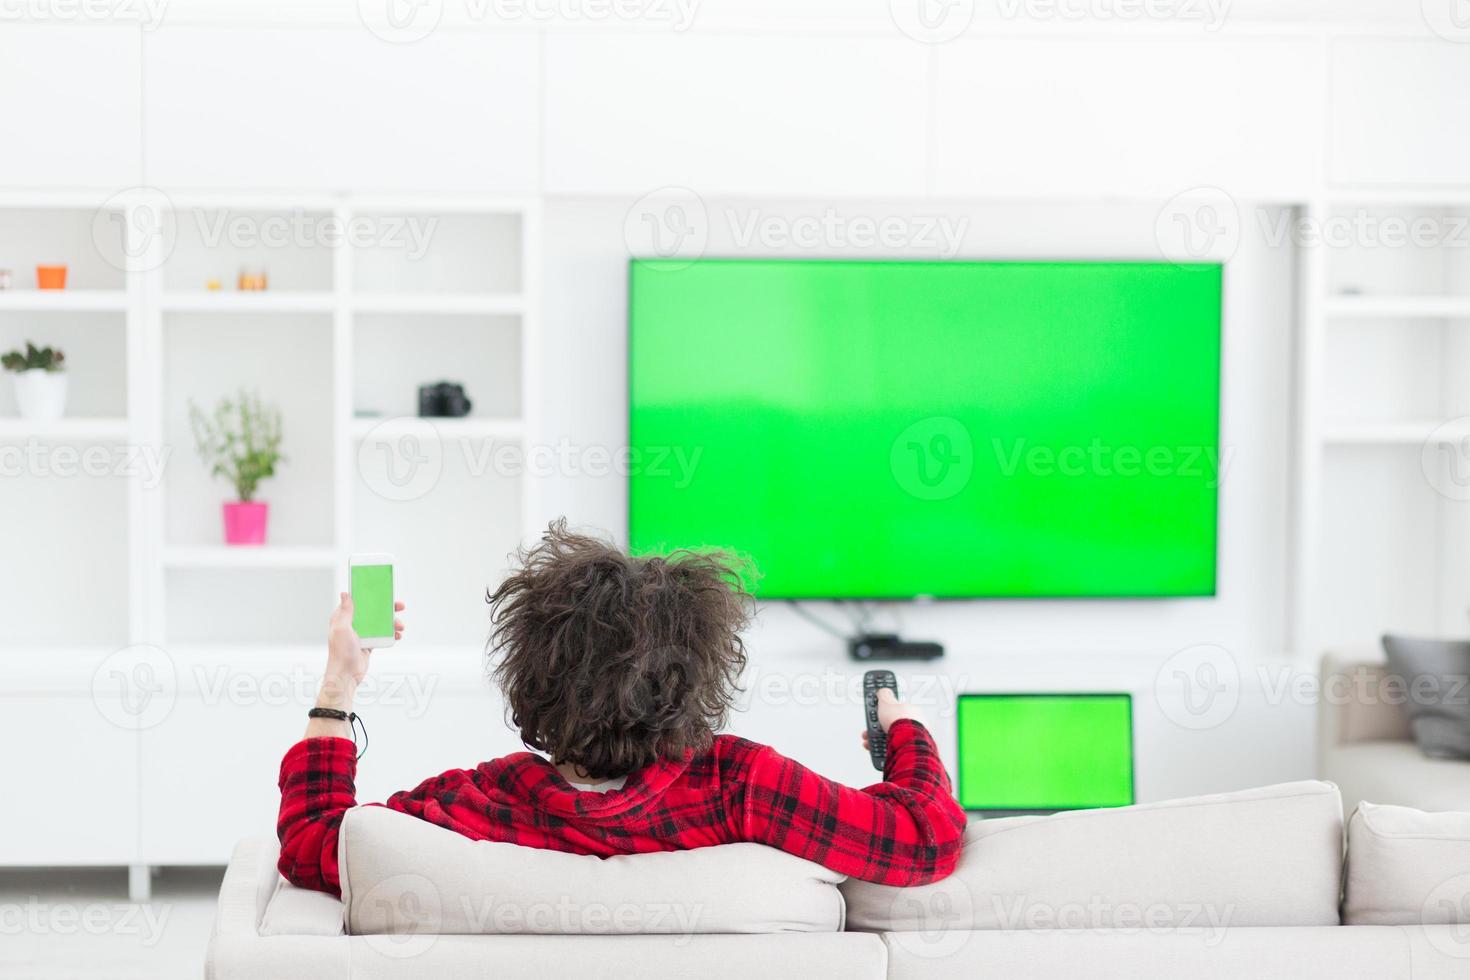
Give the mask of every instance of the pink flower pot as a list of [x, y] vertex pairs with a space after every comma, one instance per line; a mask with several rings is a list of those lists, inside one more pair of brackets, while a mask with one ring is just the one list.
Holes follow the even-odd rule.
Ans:
[[261, 502], [228, 502], [223, 504], [223, 517], [226, 543], [232, 545], [263, 545], [266, 539], [268, 512], [268, 504]]

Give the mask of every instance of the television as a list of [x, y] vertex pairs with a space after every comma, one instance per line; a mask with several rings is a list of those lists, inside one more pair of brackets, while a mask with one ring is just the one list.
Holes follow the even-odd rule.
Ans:
[[958, 737], [958, 798], [965, 809], [989, 812], [1045, 812], [1131, 805], [1134, 801], [1132, 702], [1129, 694], [961, 694], [957, 699], [956, 718]]
[[1216, 587], [1222, 272], [1221, 265], [1099, 261], [1039, 262], [776, 260], [703, 259], [675, 265], [653, 259], [630, 262], [628, 333], [628, 539], [635, 554], [717, 546], [748, 556], [757, 574], [752, 587], [761, 599], [1053, 598], [1211, 596]]

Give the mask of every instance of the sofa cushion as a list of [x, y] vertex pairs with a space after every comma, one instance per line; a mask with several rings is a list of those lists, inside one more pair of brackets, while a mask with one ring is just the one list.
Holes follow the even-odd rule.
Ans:
[[1210, 927], [1142, 932], [1135, 930], [976, 931], [928, 938], [919, 933], [888, 933], [881, 936], [889, 951], [888, 980], [974, 980], [981, 977], [1014, 980], [1255, 980], [1262, 978], [1321, 978], [1333, 980], [1463, 980], [1464, 961], [1457, 962], [1431, 947], [1422, 955], [1410, 948], [1410, 937], [1399, 929], [1349, 929], [1330, 927], [1240, 927], [1218, 930]]
[[1470, 650], [1470, 641], [1424, 639], [1388, 634], [1382, 639], [1391, 670], [1403, 683], [1403, 709], [1409, 717], [1414, 739], [1424, 753], [1431, 758], [1470, 760]]
[[339, 839], [339, 859], [347, 930], [353, 934], [654, 934], [834, 932], [844, 928], [844, 902], [836, 886], [844, 876], [762, 844], [738, 844], [601, 859], [496, 842], [474, 841], [416, 818], [374, 805], [351, 809], [344, 818]]
[[852, 880], [841, 886], [848, 903], [849, 929], [930, 933], [970, 929], [1173, 929], [1230, 926], [1309, 926], [1337, 924], [1342, 856], [1341, 806], [1336, 788], [1330, 783], [1307, 781], [1197, 798], [1103, 810], [1076, 811], [1048, 816], [971, 821], [957, 872], [941, 882], [914, 888], [894, 888]]
[[1470, 812], [1430, 813], [1402, 806], [1378, 805], [1364, 802], [1349, 820], [1347, 870], [1344, 900], [1344, 921], [1351, 925], [1449, 925], [1470, 923], [1470, 834]]
[[[528, 935], [406, 937], [397, 935], [357, 936], [320, 942], [350, 944], [351, 973], [319, 974], [301, 980], [398, 980], [621, 980], [778, 980], [785, 977], [801, 980], [887, 980], [888, 957], [881, 936], [853, 933], [798, 934], [787, 933], [763, 935], [534, 936]], [[273, 973], [247, 973], [248, 980], [279, 980]]]
[[1412, 741], [1412, 732], [1408, 717], [1402, 706], [1403, 696], [1400, 681], [1390, 675], [1381, 644], [1328, 651], [1323, 658], [1320, 677], [1321, 691], [1319, 714], [1323, 729], [1322, 747], [1370, 741]]
[[293, 935], [312, 936], [335, 936], [343, 934], [343, 903], [330, 894], [294, 886], [277, 875], [277, 884], [261, 918], [259, 934], [263, 936]]

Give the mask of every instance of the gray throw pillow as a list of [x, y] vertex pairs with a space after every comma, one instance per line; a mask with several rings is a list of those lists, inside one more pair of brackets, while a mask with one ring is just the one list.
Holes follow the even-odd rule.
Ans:
[[1423, 753], [1429, 757], [1470, 760], [1470, 641], [1422, 639], [1389, 634], [1382, 638], [1392, 678], [1404, 685], [1400, 690], [1415, 740]]

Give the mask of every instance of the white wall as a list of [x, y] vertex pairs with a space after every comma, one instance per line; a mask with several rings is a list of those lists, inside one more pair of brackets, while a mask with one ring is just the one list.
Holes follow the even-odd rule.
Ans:
[[1168, 192], [1212, 182], [1244, 195], [1300, 195], [1321, 181], [1463, 183], [1464, 128], [1451, 125], [1470, 64], [1470, 46], [1440, 37], [1407, 3], [1235, 2], [1215, 31], [1191, 21], [1081, 22], [998, 16], [999, 5], [982, 3], [968, 31], [946, 44], [920, 44], [897, 29], [885, 3], [704, 1], [682, 33], [659, 20], [619, 25], [531, 19], [489, 22], [468, 15], [485, 5], [445, 0], [440, 27], [414, 43], [389, 43], [364, 27], [354, 3], [252, 4], [172, 0], [157, 27], [94, 20], [6, 21], [0, 36], [0, 82], [14, 94], [8, 151], [0, 158], [0, 187], [124, 188], [143, 182], [163, 187], [526, 191], [559, 194], [633, 193], [673, 183], [717, 193], [769, 195], [1107, 195]]
[[[960, 690], [1052, 688], [1136, 691], [1140, 738], [1140, 793], [1174, 796], [1190, 787], [1230, 785], [1306, 776], [1310, 771], [1310, 708], [1301, 704], [1241, 711], [1228, 729], [1205, 737], [1170, 724], [1154, 697], [1154, 680], [1173, 653], [1202, 644], [1220, 644], [1248, 670], [1280, 659], [1286, 651], [1286, 560], [1294, 252], [1266, 244], [1260, 222], [1252, 222], [1225, 274], [1222, 439], [1228, 458], [1221, 494], [1219, 596], [1211, 600], [964, 602], [885, 607], [881, 622], [901, 625], [907, 637], [941, 640], [949, 652], [942, 664], [921, 668]], [[624, 377], [628, 202], [553, 198], [545, 212], [546, 281], [576, 283], [576, 289], [548, 289], [543, 312], [548, 353], [544, 380], [546, 440], [582, 447], [625, 445], [627, 403]], [[1157, 258], [1155, 205], [997, 205], [833, 199], [766, 204], [706, 197], [710, 254], [726, 256], [934, 256], [936, 249], [775, 248], [741, 244], [752, 220], [793, 228], [805, 220], [904, 219], [918, 234], [933, 220], [964, 231], [955, 253], [962, 257]], [[828, 772], [855, 770], [851, 730], [859, 717], [853, 704], [797, 705], [760, 682], [737, 730], [774, 739]], [[843, 645], [779, 604], [767, 604], [752, 635], [753, 668], [758, 677], [793, 671], [810, 679], [827, 670], [850, 671]], [[579, 524], [625, 536], [626, 485], [617, 476], [548, 478], [546, 508]], [[1284, 750], [1263, 752], [1252, 741], [1268, 731], [1284, 731]], [[812, 610], [846, 631], [845, 614], [827, 604], [809, 604]], [[1190, 737], [1202, 743], [1196, 750], [1179, 750]], [[812, 730], [835, 729], [814, 741]]]
[[[142, 183], [175, 189], [522, 193], [546, 196], [543, 295], [547, 358], [543, 383], [547, 438], [617, 446], [624, 438], [624, 221], [634, 200], [668, 184], [696, 190], [711, 217], [711, 253], [736, 253], [726, 208], [785, 219], [832, 209], [849, 216], [946, 216], [969, 221], [961, 255], [1156, 256], [1155, 218], [1170, 195], [1207, 183], [1229, 189], [1244, 210], [1243, 237], [1228, 272], [1223, 440], [1234, 451], [1222, 496], [1220, 597], [1210, 601], [1075, 603], [955, 603], [903, 610], [904, 632], [946, 642], [945, 678], [966, 688], [1119, 688], [1138, 692], [1139, 792], [1149, 798], [1309, 775], [1311, 705], [1273, 700], [1257, 681], [1290, 652], [1297, 670], [1309, 669], [1311, 652], [1285, 650], [1294, 256], [1266, 244], [1254, 202], [1296, 200], [1338, 183], [1468, 183], [1462, 110], [1470, 46], [1435, 37], [1412, 3], [1239, 0], [1218, 32], [1187, 24], [1064, 24], [1002, 18], [985, 2], [968, 34], [948, 44], [923, 45], [896, 30], [885, 2], [707, 0], [688, 33], [657, 24], [476, 23], [463, 3], [445, 2], [444, 25], [416, 44], [388, 44], [362, 27], [353, 4], [208, 4], [175, 0], [162, 25], [7, 23], [0, 32], [0, 84], [15, 95], [0, 165], [0, 192], [21, 198], [38, 188], [110, 192]], [[856, 705], [822, 695], [812, 705], [766, 691], [737, 724], [741, 732], [770, 739], [835, 776], [863, 780]], [[1156, 678], [1173, 676], [1172, 653], [1199, 644], [1221, 644], [1243, 676], [1233, 717], [1203, 731], [1175, 703], [1152, 696]], [[751, 637], [756, 676], [847, 671], [838, 644], [778, 607], [765, 610]], [[623, 487], [616, 481], [559, 477], [546, 485], [545, 512], [616, 531], [623, 524]]]
[[203, 29], [169, 26], [143, 36], [147, 78], [145, 158], [149, 183], [168, 188], [213, 187], [361, 189], [404, 186], [440, 191], [528, 189], [537, 181], [536, 39], [441, 32], [412, 45], [387, 45], [365, 30]]

